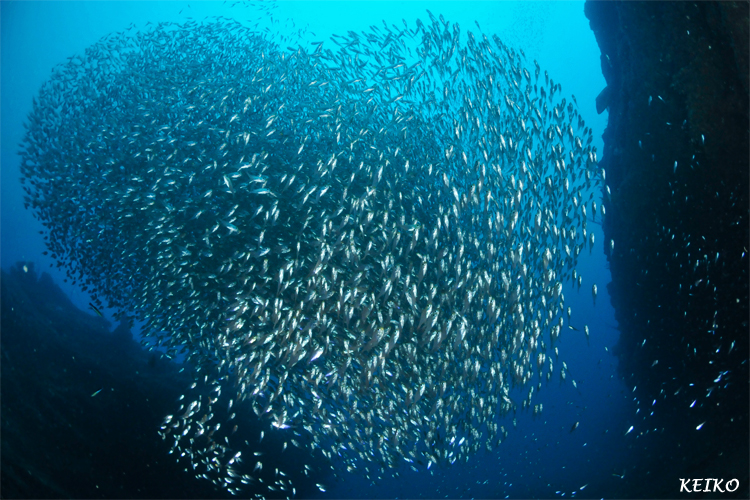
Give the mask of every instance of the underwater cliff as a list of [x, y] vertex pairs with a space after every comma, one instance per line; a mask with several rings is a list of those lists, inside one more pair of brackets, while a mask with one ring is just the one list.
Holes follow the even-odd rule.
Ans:
[[641, 429], [661, 429], [660, 436], [645, 447], [641, 471], [653, 471], [655, 465], [702, 474], [726, 475], [726, 471], [736, 470], [747, 493], [748, 437], [748, 186], [748, 104], [748, 3], [739, 2], [588, 2], [584, 9], [602, 51], [601, 62], [607, 86], [597, 100], [598, 109], [610, 111], [601, 163], [607, 171], [605, 199], [609, 200], [604, 226], [605, 246], [612, 275], [609, 290], [621, 333], [616, 351], [620, 371], [640, 405]]

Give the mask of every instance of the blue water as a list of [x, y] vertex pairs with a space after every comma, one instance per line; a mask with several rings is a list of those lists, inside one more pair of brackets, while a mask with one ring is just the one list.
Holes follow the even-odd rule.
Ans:
[[[616, 374], [616, 358], [610, 353], [619, 335], [605, 285], [611, 280], [602, 246], [605, 240], [599, 225], [589, 224], [597, 242], [591, 255], [586, 248], [579, 258], [578, 270], [585, 280], [580, 293], [569, 285], [563, 291], [573, 311], [572, 325], [588, 325], [592, 334], [588, 344], [582, 332], [566, 330], [557, 344], [561, 360], [567, 363], [570, 378], [562, 385], [557, 377], [544, 385], [535, 402], [543, 404], [544, 413], [534, 418], [530, 411], [518, 411], [515, 427], [511, 414], [500, 423], [510, 431], [507, 441], [491, 452], [481, 451], [467, 462], [414, 473], [405, 461], [397, 476], [372, 484], [362, 476], [340, 472], [341, 482], [329, 477], [320, 478], [328, 488], [320, 497], [563, 497], [621, 496], [620, 477], [634, 459], [632, 451], [634, 435], [625, 436], [635, 411], [627, 390]], [[24, 133], [23, 123], [34, 97], [54, 66], [83, 51], [103, 36], [132, 26], [144, 30], [150, 22], [200, 20], [208, 16], [226, 16], [251, 25], [259, 19], [268, 26], [268, 19], [253, 6], [237, 2], [0, 2], [1, 95], [1, 263], [4, 270], [20, 260], [35, 262], [37, 269], [47, 270], [77, 306], [85, 310], [91, 298], [80, 289], [64, 282], [65, 275], [44, 252], [41, 226], [23, 206], [17, 149]], [[602, 152], [601, 138], [608, 114], [596, 115], [595, 98], [605, 85], [600, 68], [600, 52], [583, 12], [583, 2], [281, 2], [274, 7], [272, 29], [287, 37], [304, 27], [308, 40], [324, 40], [335, 34], [363, 30], [382, 21], [400, 25], [403, 18], [412, 26], [416, 18], [427, 19], [426, 9], [473, 31], [477, 22], [486, 35], [496, 34], [509, 46], [523, 49], [530, 64], [534, 59], [562, 88], [564, 96], [575, 95], [582, 116], [594, 132], [594, 145]], [[596, 282], [599, 292], [595, 306], [591, 295], [591, 285]], [[102, 311], [110, 318], [113, 311]]]

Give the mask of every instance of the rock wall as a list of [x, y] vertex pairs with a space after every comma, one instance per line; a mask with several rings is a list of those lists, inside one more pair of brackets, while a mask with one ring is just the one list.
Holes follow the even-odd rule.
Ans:
[[747, 475], [748, 411], [748, 157], [749, 153], [748, 80], [748, 3], [710, 2], [585, 2], [585, 12], [602, 52], [600, 65], [608, 86], [597, 99], [598, 111], [610, 111], [601, 164], [606, 170], [604, 235], [613, 280], [608, 287], [622, 334], [616, 350], [622, 375], [639, 405], [635, 431], [660, 430], [666, 434], [658, 453], [650, 452], [655, 464], [681, 447], [694, 446], [695, 454], [681, 470], [710, 456], [725, 461], [729, 447], [742, 442], [741, 462]]

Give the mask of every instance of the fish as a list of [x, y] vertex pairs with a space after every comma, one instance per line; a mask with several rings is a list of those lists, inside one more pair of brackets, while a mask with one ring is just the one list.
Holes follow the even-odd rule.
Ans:
[[[62, 62], [42, 86], [29, 117], [20, 155], [29, 208], [48, 230], [47, 247], [71, 277], [82, 271], [111, 308], [144, 323], [145, 344], [164, 347], [166, 357], [181, 354], [196, 371], [159, 434], [195, 477], [211, 480], [234, 495], [246, 484], [262, 485], [274, 495], [296, 490], [280, 467], [271, 482], [260, 461], [244, 476], [233, 467], [262, 447], [305, 446], [365, 477], [379, 478], [406, 463], [421, 472], [499, 447], [514, 428], [498, 424], [523, 408], [545, 411], [533, 398], [540, 379], [553, 377], [553, 359], [562, 354], [555, 345], [572, 313], [565, 305], [563, 283], [582, 284], [578, 267], [581, 251], [594, 246], [593, 233], [586, 232], [588, 202], [593, 219], [606, 208], [594, 194], [603, 190], [606, 177], [574, 99], [568, 104], [561, 87], [540, 67], [495, 36], [463, 35], [461, 26], [429, 13], [412, 28], [377, 27], [333, 36], [330, 44], [295, 42], [270, 29], [261, 32], [226, 18], [164, 23], [104, 37], [77, 59]], [[241, 443], [240, 402], [261, 419], [259, 439]], [[561, 379], [575, 386], [562, 359]], [[266, 430], [284, 438], [264, 440]], [[465, 401], [476, 402], [467, 418]], [[100, 242], [84, 248], [80, 241]]]
[[104, 318], [104, 317], [100, 310], [95, 306], [91, 303], [89, 303], [89, 308], [95, 312], [99, 317]]

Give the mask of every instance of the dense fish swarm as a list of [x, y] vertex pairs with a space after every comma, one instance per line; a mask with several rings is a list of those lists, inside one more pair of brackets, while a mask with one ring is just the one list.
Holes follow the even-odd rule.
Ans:
[[[430, 465], [464, 459], [485, 445], [489, 450], [507, 435], [498, 418], [521, 406], [532, 406], [533, 391], [553, 375], [553, 344], [564, 328], [564, 281], [583, 282], [575, 270], [578, 254], [594, 240], [586, 228], [586, 206], [597, 217], [593, 194], [601, 180], [591, 136], [575, 106], [536, 64], [527, 68], [524, 54], [507, 48], [498, 38], [474, 35], [431, 15], [429, 24], [377, 27], [303, 47], [279, 47], [271, 37], [226, 20], [159, 25], [149, 32], [113, 34], [57, 68], [33, 105], [22, 153], [28, 203], [48, 230], [48, 247], [60, 264], [120, 312], [130, 311], [171, 354], [183, 350], [196, 372], [196, 383], [208, 385], [213, 396], [186, 398], [178, 413], [165, 419], [161, 434], [192, 461], [194, 472], [236, 493], [253, 475], [234, 472], [241, 458], [229, 441], [239, 415], [222, 427], [213, 413], [224, 388], [224, 404], [245, 401], [274, 427], [303, 429], [327, 457], [341, 456], [347, 467], [380, 471], [406, 461]], [[270, 489], [294, 490], [282, 474]]]

